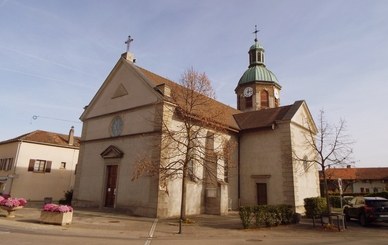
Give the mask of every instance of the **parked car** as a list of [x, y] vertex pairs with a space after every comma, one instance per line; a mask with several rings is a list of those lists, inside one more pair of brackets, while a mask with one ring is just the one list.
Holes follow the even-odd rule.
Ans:
[[388, 221], [388, 199], [380, 197], [354, 197], [349, 203], [349, 204], [344, 207], [344, 212], [346, 220], [348, 221], [353, 218], [358, 220], [362, 226], [367, 226], [369, 223], [374, 222]]

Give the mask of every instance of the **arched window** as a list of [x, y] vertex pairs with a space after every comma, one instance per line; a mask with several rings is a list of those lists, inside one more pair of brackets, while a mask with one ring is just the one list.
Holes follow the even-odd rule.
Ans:
[[245, 97], [245, 108], [251, 108], [253, 105], [252, 100], [252, 96], [248, 97]]
[[268, 108], [269, 106], [269, 95], [268, 91], [264, 90], [262, 90], [261, 93], [261, 101], [260, 105], [261, 103], [261, 108]]

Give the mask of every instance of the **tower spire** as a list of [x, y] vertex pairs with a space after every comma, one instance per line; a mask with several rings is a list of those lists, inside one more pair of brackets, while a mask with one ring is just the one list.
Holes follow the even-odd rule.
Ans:
[[260, 30], [257, 29], [257, 25], [255, 25], [255, 31], [252, 33], [255, 34], [255, 39], [254, 40], [256, 44], [258, 42], [257, 35], [257, 34]]

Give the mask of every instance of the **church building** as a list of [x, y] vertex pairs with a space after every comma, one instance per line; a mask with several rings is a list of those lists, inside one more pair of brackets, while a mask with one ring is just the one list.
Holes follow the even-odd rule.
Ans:
[[[232, 156], [233, 168], [222, 156], [216, 161], [223, 167], [215, 174], [217, 181], [210, 186], [206, 180], [206, 173], [203, 181], [188, 180], [186, 194], [186, 215], [206, 214], [225, 214], [230, 210], [236, 210], [241, 206], [264, 204], [285, 204], [292, 205], [296, 212], [303, 213], [304, 198], [320, 196], [318, 168], [307, 166], [306, 162], [296, 160], [295, 155], [307, 157], [315, 153], [305, 144], [305, 137], [311, 130], [314, 134], [317, 130], [305, 100], [300, 100], [290, 105], [280, 106], [281, 86], [275, 75], [266, 67], [264, 49], [256, 38], [249, 50], [249, 66], [236, 84], [237, 109], [225, 105], [215, 100], [211, 100], [212, 104], [226, 112], [226, 117], [223, 123], [225, 130], [220, 132], [211, 128], [204, 130], [203, 134], [213, 136], [206, 144], [218, 145], [217, 137], [223, 137], [234, 143]], [[126, 52], [121, 57], [81, 116], [83, 127], [73, 200], [75, 206], [107, 208], [112, 208], [131, 214], [152, 217], [175, 217], [180, 215], [182, 187], [182, 177], [163, 181], [161, 175], [146, 175], [136, 179], [132, 178], [136, 165], [141, 157], [145, 155], [163, 164], [163, 156], [168, 154], [163, 147], [154, 143], [161, 141], [164, 133], [159, 117], [168, 118], [169, 123], [166, 127], [175, 127], [180, 124], [179, 113], [167, 113], [165, 108], [177, 106], [178, 102], [172, 100], [171, 89], [176, 83], [151, 72], [136, 65], [133, 54]], [[201, 173], [202, 167], [195, 170]]]

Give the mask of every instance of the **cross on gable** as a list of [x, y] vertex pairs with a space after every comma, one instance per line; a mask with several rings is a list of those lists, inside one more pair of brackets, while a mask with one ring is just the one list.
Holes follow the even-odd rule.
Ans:
[[128, 36], [128, 38], [125, 42], [126, 45], [127, 43], [127, 47], [126, 52], [129, 52], [130, 44], [130, 43], [134, 41], [133, 37], [132, 39], [131, 36]]

